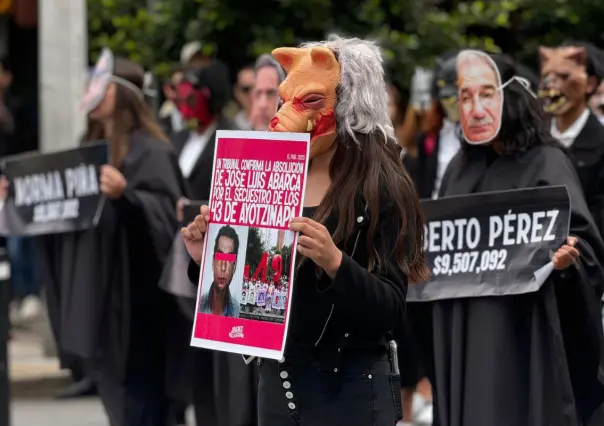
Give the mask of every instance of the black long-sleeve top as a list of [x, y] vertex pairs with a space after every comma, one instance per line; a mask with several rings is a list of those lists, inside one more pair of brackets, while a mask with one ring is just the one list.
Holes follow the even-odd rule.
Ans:
[[[368, 272], [367, 267], [368, 262], [367, 249], [369, 218], [362, 202], [355, 207], [357, 224], [354, 235], [346, 246], [339, 247], [343, 253], [342, 263], [333, 281], [324, 272], [319, 278], [316, 265], [307, 258], [294, 275], [295, 283], [293, 291], [288, 338], [285, 358], [300, 353], [312, 353], [326, 369], [336, 369], [343, 352], [383, 351], [387, 345], [387, 337], [398, 333], [404, 319], [407, 277], [398, 265], [394, 250], [400, 219], [391, 208], [385, 207], [380, 211], [379, 229], [374, 238], [375, 247], [385, 260], [380, 271]], [[198, 283], [200, 268], [192, 261], [189, 266], [188, 275], [192, 282]], [[329, 217], [325, 225], [332, 234], [335, 229], [338, 217]], [[314, 210], [305, 208], [304, 215], [312, 217]]]

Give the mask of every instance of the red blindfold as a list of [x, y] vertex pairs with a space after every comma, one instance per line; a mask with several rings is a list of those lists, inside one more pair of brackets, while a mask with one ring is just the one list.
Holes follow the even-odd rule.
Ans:
[[213, 118], [209, 108], [209, 100], [211, 96], [209, 89], [205, 87], [201, 88], [196, 88], [192, 83], [185, 81], [175, 86], [176, 94], [176, 105], [184, 121], [197, 120], [202, 128], [211, 122]]
[[223, 253], [217, 252], [214, 257], [216, 261], [223, 261], [231, 263], [235, 263], [237, 258], [236, 254]]

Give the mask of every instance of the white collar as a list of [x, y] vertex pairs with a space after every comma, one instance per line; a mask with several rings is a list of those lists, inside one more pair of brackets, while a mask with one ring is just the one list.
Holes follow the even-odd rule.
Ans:
[[590, 114], [590, 110], [586, 108], [579, 118], [565, 131], [560, 133], [556, 126], [555, 119], [552, 119], [551, 126], [551, 132], [552, 136], [559, 140], [562, 144], [569, 148], [572, 145], [576, 138], [585, 126]]

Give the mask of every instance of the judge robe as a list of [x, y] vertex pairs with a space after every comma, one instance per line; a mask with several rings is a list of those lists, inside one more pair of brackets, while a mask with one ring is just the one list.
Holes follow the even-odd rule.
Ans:
[[538, 292], [523, 295], [445, 300], [431, 303], [433, 310], [433, 344], [435, 387], [435, 425], [446, 426], [574, 426], [586, 424], [596, 408], [604, 401], [603, 336], [599, 302], [603, 292], [604, 272], [597, 260], [604, 259], [604, 247], [583, 197], [579, 181], [569, 158], [559, 147], [539, 146], [517, 154], [515, 158], [497, 156], [490, 147], [464, 147], [450, 164], [443, 179], [440, 195], [447, 196], [555, 185], [566, 185], [571, 201], [570, 234], [576, 236], [581, 257], [577, 264], [562, 271], [554, 271]]
[[[258, 376], [256, 363], [246, 364], [240, 355], [201, 349], [190, 346], [195, 310], [197, 287], [192, 284], [187, 276], [187, 268], [190, 261], [180, 234], [176, 236], [168, 265], [164, 270], [161, 287], [173, 295], [175, 304], [169, 316], [168, 355], [168, 367], [166, 373], [166, 386], [170, 397], [177, 401], [185, 401], [194, 405], [197, 424], [212, 426], [252, 426], [257, 424], [256, 408]], [[216, 133], [210, 136], [204, 149], [199, 156], [186, 180], [187, 188], [185, 196], [192, 200], [201, 201], [210, 199], [211, 183], [214, 159]], [[190, 135], [190, 130], [184, 130], [173, 135], [173, 142], [177, 155], [180, 155]], [[223, 116], [218, 120], [216, 128], [220, 130], [236, 130], [235, 124]]]
[[161, 271], [177, 227], [175, 205], [181, 194], [179, 180], [180, 174], [171, 146], [167, 143], [155, 140], [141, 133], [134, 133], [131, 138], [129, 151], [120, 170], [128, 182], [122, 198], [115, 200], [106, 200], [98, 226], [94, 229], [42, 237], [45, 281], [50, 318], [60, 351], [82, 359], [90, 376], [99, 383], [99, 392], [114, 426], [162, 426], [167, 407], [164, 400], [164, 336], [166, 296], [157, 286]]
[[590, 113], [585, 125], [573, 142], [569, 149], [571, 155], [571, 159], [574, 165], [583, 189], [586, 201], [594, 219], [597, 227], [604, 238], [604, 127], [594, 114]]

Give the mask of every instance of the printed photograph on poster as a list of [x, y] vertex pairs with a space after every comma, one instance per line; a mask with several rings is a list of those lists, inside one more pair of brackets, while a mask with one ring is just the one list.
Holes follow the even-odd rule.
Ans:
[[500, 130], [504, 98], [501, 77], [498, 69], [492, 58], [487, 53], [476, 50], [463, 50], [458, 54], [456, 65], [458, 80], [458, 104], [461, 126], [464, 138], [469, 144], [475, 145], [486, 144], [496, 138]]
[[206, 236], [209, 246], [208, 256], [204, 259], [204, 269], [206, 276], [202, 283], [202, 294], [199, 306], [199, 312], [207, 314], [237, 318], [240, 312], [240, 296], [243, 285], [243, 275], [248, 234], [248, 228], [243, 226], [221, 225], [223, 226], [212, 226]]
[[284, 322], [286, 301], [288, 292], [293, 239], [294, 241], [294, 232], [267, 228], [253, 228], [249, 228], [247, 248], [245, 256], [246, 269], [244, 274], [242, 294], [240, 299], [241, 309], [240, 318], [280, 323]]
[[191, 342], [192, 346], [275, 359], [282, 358], [286, 342], [292, 291], [295, 279], [294, 268], [296, 252], [297, 235], [288, 229], [290, 220], [302, 215], [303, 200], [308, 164], [310, 138], [308, 134], [267, 132], [231, 131], [217, 131], [210, 201], [210, 218], [203, 251], [196, 314]]

